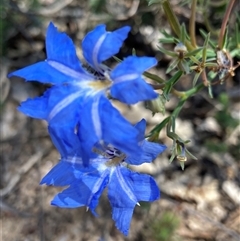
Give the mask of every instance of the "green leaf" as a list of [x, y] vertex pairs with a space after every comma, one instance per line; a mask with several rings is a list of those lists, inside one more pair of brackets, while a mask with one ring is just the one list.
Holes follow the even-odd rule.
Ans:
[[183, 43], [185, 43], [186, 31], [185, 25], [184, 22], [181, 26], [181, 32], [180, 41]]
[[193, 80], [193, 88], [196, 84], [198, 79], [201, 74], [201, 72], [197, 73], [196, 73]]
[[197, 157], [196, 157], [185, 148], [186, 153], [193, 159], [196, 160], [198, 160]]
[[112, 57], [119, 63], [123, 61], [122, 60], [115, 56]]
[[170, 93], [173, 86], [175, 85], [182, 75], [183, 72], [179, 70], [180, 71], [176, 72], [174, 76], [166, 82], [163, 92], [163, 93], [167, 100], [169, 100], [169, 93]]
[[208, 33], [204, 42], [202, 54], [202, 62], [205, 63], [207, 58], [207, 49], [210, 37], [210, 33]]
[[228, 26], [227, 26], [225, 31], [223, 41], [223, 45], [222, 49], [226, 49], [228, 44]]
[[176, 43], [176, 39], [172, 38], [161, 38], [160, 40], [159, 38], [159, 43], [167, 44], [171, 44]]
[[156, 82], [161, 84], [166, 82], [166, 81], [157, 75], [153, 74], [149, 72], [145, 71], [143, 74], [144, 76], [151, 79], [152, 80], [156, 81]]
[[170, 63], [167, 70], [166, 69], [166, 74], [170, 73], [172, 70], [176, 68], [180, 60], [178, 59], [173, 59]]
[[174, 150], [169, 160], [170, 163], [173, 161], [176, 155], [175, 156]]
[[149, 136], [151, 136], [155, 134], [156, 133], [160, 133], [160, 132], [165, 126], [169, 121], [170, 117], [169, 115], [168, 117], [167, 117], [160, 123], [151, 130]]
[[185, 54], [184, 57], [188, 57], [197, 55], [203, 48], [204, 47], [200, 47], [196, 49]]
[[213, 98], [212, 87], [210, 83], [209, 83], [208, 87], [208, 91], [210, 98]]
[[189, 74], [190, 72], [189, 62], [188, 62], [185, 60], [181, 60], [178, 65], [180, 70], [182, 70], [185, 74]]
[[136, 56], [136, 49], [134, 47], [132, 50], [132, 55], [135, 56]]
[[[200, 34], [204, 37], [202, 38], [206, 39], [208, 34], [204, 31], [205, 30], [200, 29]], [[214, 44], [209, 38], [209, 42], [208, 40], [210, 46], [211, 46], [214, 51], [216, 48], [216, 44]]]
[[167, 50], [159, 46], [158, 47], [159, 51], [160, 51], [165, 54], [172, 57], [178, 57], [178, 54], [172, 51]]
[[182, 169], [183, 172], [185, 167], [185, 162], [179, 161], [181, 162], [179, 162]]
[[158, 4], [156, 3], [160, 4], [165, 0], [147, 0], [148, 2], [148, 6], [151, 6], [153, 4]]

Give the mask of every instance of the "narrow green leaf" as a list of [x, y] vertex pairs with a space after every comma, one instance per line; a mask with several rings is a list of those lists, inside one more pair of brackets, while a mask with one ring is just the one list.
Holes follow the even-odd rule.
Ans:
[[223, 46], [222, 44], [224, 50], [225, 48], [226, 50], [228, 43], [228, 26], [227, 26], [225, 31], [223, 41]]
[[132, 50], [132, 55], [135, 56], [136, 56], [136, 49], [134, 47]]
[[163, 0], [147, 0], [148, 2], [148, 6], [151, 6], [153, 4], [158, 4], [162, 3]]
[[185, 74], [189, 74], [190, 72], [189, 61], [183, 60], [182, 59], [179, 63], [179, 65], [178, 65], [180, 70], [182, 70]]
[[179, 62], [179, 59], [173, 59], [170, 63], [167, 70], [166, 69], [166, 74], [170, 73], [172, 70], [176, 68]]
[[165, 54], [172, 57], [178, 57], [177, 53], [176, 53], [172, 51], [167, 50], [159, 46], [158, 47], [159, 51], [160, 51]]
[[185, 167], [185, 162], [179, 161], [181, 162], [179, 162], [182, 169], [183, 172]]
[[200, 65], [200, 61], [195, 57], [193, 56], [189, 56], [189, 57], [192, 61], [194, 63], [198, 65]]
[[187, 57], [194, 56], [198, 54], [203, 48], [204, 47], [200, 47], [196, 49], [185, 54], [184, 56]]
[[169, 163], [171, 163], [174, 159], [176, 155], [175, 156], [174, 150], [169, 160]]
[[180, 41], [183, 43], [185, 43], [186, 31], [184, 22], [181, 26], [181, 30]]
[[154, 134], [155, 133], [160, 133], [160, 132], [165, 126], [169, 121], [170, 117], [169, 115], [168, 117], [166, 117], [163, 121], [153, 128], [150, 132], [150, 136]]
[[112, 57], [119, 63], [123, 61], [122, 60], [115, 56]]
[[176, 119], [175, 116], [171, 116], [171, 120], [172, 130], [175, 134], [175, 123], [176, 125], [175, 120]]
[[196, 84], [198, 79], [201, 74], [201, 72], [197, 73], [196, 73], [193, 80], [193, 88]]
[[161, 38], [160, 40], [159, 38], [159, 43], [167, 44], [171, 44], [176, 43], [176, 39], [172, 38]]
[[204, 64], [207, 58], [207, 49], [210, 36], [210, 33], [208, 33], [204, 42], [202, 54], [202, 61]]
[[145, 71], [143, 74], [144, 76], [153, 80], [156, 81], [156, 82], [161, 84], [166, 82], [166, 81], [157, 75], [153, 74], [149, 72]]
[[192, 159], [197, 160], [198, 160], [197, 157], [196, 157], [186, 149], [185, 150], [186, 152]]
[[213, 98], [212, 87], [210, 83], [208, 86], [208, 91], [210, 98]]
[[[205, 30], [200, 29], [200, 34], [204, 37], [202, 38], [206, 39], [208, 34], [204, 31]], [[209, 44], [212, 48], [214, 51], [216, 48], [216, 44], [214, 44], [209, 38]]]

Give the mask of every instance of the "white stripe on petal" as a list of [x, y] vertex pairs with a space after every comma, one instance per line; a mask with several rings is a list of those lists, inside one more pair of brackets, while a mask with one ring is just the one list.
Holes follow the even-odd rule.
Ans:
[[77, 71], [75, 71], [75, 70], [68, 67], [67, 66], [55, 61], [51, 60], [46, 60], [46, 61], [50, 66], [54, 68], [60, 72], [77, 80], [83, 80], [90, 79], [94, 78], [89, 75], [90, 74], [85, 73], [81, 73]]
[[132, 191], [129, 187], [127, 183], [125, 181], [124, 177], [123, 177], [121, 172], [121, 168], [119, 165], [117, 168], [116, 166], [116, 171], [115, 169], [117, 177], [122, 188], [127, 195], [134, 203], [138, 203], [137, 199], [133, 192]]
[[70, 95], [69, 95], [58, 103], [52, 110], [49, 115], [48, 118], [48, 122], [50, 122], [50, 120], [54, 118], [57, 114], [69, 105], [78, 98], [82, 95], [83, 91], [79, 91], [74, 93]]
[[109, 170], [107, 168], [105, 171], [101, 173], [101, 175], [96, 182], [92, 188], [90, 197], [88, 199], [86, 206], [90, 206], [90, 204], [94, 195], [98, 192], [102, 185], [105, 179], [109, 174]]
[[98, 40], [95, 46], [94, 45], [92, 60], [93, 58], [93, 62], [95, 69], [99, 71], [98, 64], [98, 56], [100, 48], [105, 39], [107, 35], [107, 33], [106, 33], [102, 35]]
[[116, 78], [113, 80], [114, 84], [121, 83], [119, 82], [131, 81], [139, 77], [139, 75], [137, 74], [126, 74], [128, 75], [123, 75], [117, 78]]
[[83, 164], [82, 159], [81, 157], [75, 156], [67, 156], [67, 158], [65, 158], [62, 160], [73, 164], [81, 164], [82, 165]]
[[99, 140], [103, 139], [102, 138], [102, 130], [100, 118], [99, 113], [99, 103], [100, 95], [97, 95], [93, 103], [91, 111], [91, 115], [93, 123], [95, 133]]

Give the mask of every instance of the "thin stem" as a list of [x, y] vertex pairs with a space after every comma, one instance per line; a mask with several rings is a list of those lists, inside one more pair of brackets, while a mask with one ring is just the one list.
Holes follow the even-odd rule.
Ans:
[[167, 0], [162, 3], [164, 11], [167, 17], [168, 21], [171, 26], [171, 27], [177, 36], [180, 38], [181, 34], [181, 27], [179, 22], [174, 12], [173, 11], [171, 6], [168, 0]]
[[195, 24], [196, 14], [196, 10], [197, 0], [193, 0], [192, 2], [191, 9], [191, 14], [189, 24], [189, 29], [191, 42], [193, 46], [194, 47], [196, 48], [197, 47], [196, 40]]
[[[171, 6], [168, 0], [167, 0], [162, 3], [162, 5], [163, 9], [166, 15], [168, 21], [175, 34], [176, 34], [178, 38], [181, 38], [181, 27], [179, 22], [174, 12], [173, 11]], [[184, 44], [187, 46], [187, 47], [190, 52], [196, 48], [187, 40], [186, 39]]]
[[185, 92], [186, 99], [187, 99], [193, 95], [198, 92], [203, 88], [205, 87], [203, 83], [200, 83], [200, 84], [189, 90]]
[[172, 87], [171, 92], [172, 94], [180, 98], [185, 97], [185, 92], [183, 91], [179, 91], [173, 88]]
[[218, 45], [219, 49], [222, 49], [223, 47], [223, 41], [226, 28], [227, 24], [227, 23], [229, 19], [230, 14], [235, 2], [235, 0], [230, 0], [230, 2], [229, 3], [223, 19], [221, 27], [219, 36]]

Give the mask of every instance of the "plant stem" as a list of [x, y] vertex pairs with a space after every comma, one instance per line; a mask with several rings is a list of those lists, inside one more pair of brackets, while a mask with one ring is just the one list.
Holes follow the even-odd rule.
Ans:
[[[168, 21], [175, 34], [176, 34], [178, 38], [181, 38], [181, 27], [179, 22], [175, 14], [172, 9], [172, 8], [168, 0], [164, 1], [163, 0], [162, 6], [165, 13]], [[187, 46], [187, 47], [190, 52], [196, 48], [187, 40], [186, 39], [184, 44]]]
[[227, 23], [229, 19], [230, 14], [235, 2], [235, 0], [230, 0], [230, 2], [229, 3], [223, 19], [220, 31], [218, 43], [218, 48], [221, 49], [223, 48], [223, 43], [224, 45], [223, 41], [226, 28], [227, 24]]
[[189, 24], [189, 29], [191, 42], [194, 48], [196, 48], [197, 47], [196, 40], [195, 23], [196, 13], [196, 8], [197, 0], [192, 0], [191, 10], [191, 14]]

